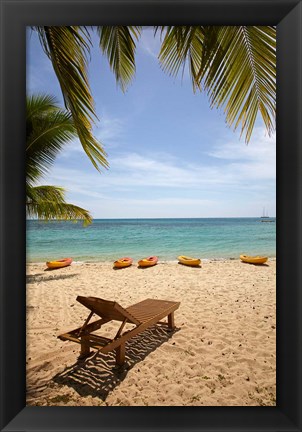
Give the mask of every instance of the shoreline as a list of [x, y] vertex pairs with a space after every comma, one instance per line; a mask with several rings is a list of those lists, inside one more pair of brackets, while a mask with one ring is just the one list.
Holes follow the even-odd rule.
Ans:
[[[114, 260], [111, 261], [107, 260], [81, 260], [77, 261], [72, 261], [71, 265], [94, 264], [102, 264], [106, 265], [113, 264]], [[210, 262], [220, 262], [237, 261], [235, 260], [240, 261], [239, 257], [230, 258], [232, 257], [226, 258], [222, 257], [220, 258], [201, 258], [201, 262], [209, 263]], [[178, 263], [178, 259], [171, 260], [167, 259], [168, 260], [159, 260], [157, 264], [157, 265], [164, 264], [176, 264]], [[45, 261], [28, 261], [26, 262], [26, 266], [33, 265], [43, 265], [46, 263], [46, 259]], [[276, 261], [276, 256], [268, 256], [268, 261]], [[132, 267], [136, 265], [138, 260], [134, 260]]]
[[[177, 265], [173, 262], [161, 262], [155, 266], [139, 270], [136, 265], [116, 271], [112, 271], [112, 262], [86, 263], [73, 265], [50, 272], [45, 271], [45, 264], [27, 264], [27, 356], [26, 360], [27, 404], [31, 406], [276, 406], [276, 259], [269, 259], [267, 265], [257, 266], [243, 263], [238, 260], [203, 260], [201, 268]], [[115, 301], [125, 308], [147, 298], [180, 301], [180, 307], [175, 313], [176, 331], [168, 335], [163, 328], [153, 327], [127, 343], [125, 369], [115, 370], [114, 354], [95, 353], [84, 361], [79, 362], [79, 345], [72, 342], [62, 342], [57, 336], [82, 325], [90, 311], [75, 300], [78, 295], [93, 296]], [[103, 336], [116, 333], [116, 327], [108, 322], [108, 328], [104, 327]]]

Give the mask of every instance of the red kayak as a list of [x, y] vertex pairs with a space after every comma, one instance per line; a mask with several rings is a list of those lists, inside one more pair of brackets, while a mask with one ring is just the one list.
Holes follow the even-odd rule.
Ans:
[[141, 267], [148, 267], [156, 265], [158, 261], [158, 257], [156, 256], [150, 256], [150, 257], [142, 259], [143, 260], [138, 261], [138, 265]]

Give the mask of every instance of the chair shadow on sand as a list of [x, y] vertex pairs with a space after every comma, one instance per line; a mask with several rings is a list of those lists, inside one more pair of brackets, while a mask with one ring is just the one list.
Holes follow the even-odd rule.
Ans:
[[107, 395], [126, 378], [128, 371], [141, 361], [142, 361], [152, 352], [164, 343], [168, 341], [179, 328], [169, 331], [159, 326], [153, 326], [136, 336], [126, 342], [126, 360], [124, 365], [120, 367], [115, 367], [115, 353], [113, 352], [106, 354], [95, 352], [90, 357], [85, 360], [79, 360], [74, 364], [56, 375], [51, 379], [56, 383], [60, 385], [66, 385], [73, 388], [80, 396], [88, 396], [97, 397], [106, 402]]
[[79, 276], [75, 273], [71, 274], [58, 274], [51, 276], [45, 276], [45, 274], [41, 273], [37, 273], [39, 274], [30, 275], [26, 275], [26, 283], [46, 282], [50, 281], [54, 281], [72, 278], [76, 276]]

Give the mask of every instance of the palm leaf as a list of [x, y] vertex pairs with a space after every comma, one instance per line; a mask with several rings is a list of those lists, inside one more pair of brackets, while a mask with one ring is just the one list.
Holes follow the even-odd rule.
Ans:
[[138, 40], [141, 32], [141, 26], [104, 26], [98, 27], [98, 31], [100, 38], [100, 47], [102, 51], [108, 58], [110, 66], [115, 75], [117, 81], [124, 91], [126, 87], [130, 82], [135, 72], [135, 55], [136, 45], [135, 40]]
[[203, 81], [208, 93], [212, 106], [223, 106], [228, 124], [235, 125], [235, 130], [241, 123], [241, 134], [246, 131], [245, 140], [249, 142], [258, 113], [261, 115], [269, 135], [275, 130], [276, 102], [276, 35], [275, 28], [267, 26], [262, 27], [248, 26], [232, 27], [228, 26], [218, 27], [213, 26], [207, 33], [207, 39], [205, 45], [203, 64], [198, 75], [198, 81]]
[[87, 76], [87, 57], [89, 53], [91, 41], [88, 33], [85, 27], [71, 26], [66, 26], [48, 27], [37, 27], [42, 45], [52, 64], [60, 85], [66, 106], [71, 112], [78, 135], [84, 150], [95, 167], [99, 170], [99, 166], [108, 167], [108, 163], [106, 159], [106, 154], [101, 144], [93, 137], [91, 124], [95, 121], [96, 115]]
[[61, 110], [56, 104], [55, 98], [47, 95], [36, 95], [27, 98], [26, 105], [27, 105], [26, 114], [26, 159], [27, 181], [34, 182], [41, 176], [47, 173], [52, 165], [57, 155], [62, 149], [64, 145], [73, 138], [77, 136], [77, 132], [71, 116], [68, 112]]
[[[182, 65], [182, 74], [184, 74], [185, 67], [188, 62], [193, 88], [194, 92], [199, 85], [197, 78], [197, 75], [200, 69], [203, 55], [203, 48], [204, 32], [203, 27], [177, 26], [161, 26], [161, 34], [166, 31], [159, 55], [159, 59], [163, 69], [171, 75], [176, 77]], [[155, 30], [157, 33], [158, 27]]]
[[169, 27], [161, 26], [161, 32], [165, 34], [160, 53], [159, 58], [164, 70], [175, 76], [188, 61], [194, 90], [203, 86], [206, 89], [211, 102], [211, 106], [224, 107], [226, 119], [229, 125], [235, 125], [235, 130], [241, 123], [241, 133], [246, 132], [245, 140], [249, 142], [258, 113], [260, 113], [269, 134], [275, 129], [276, 97], [276, 32], [274, 27], [266, 26], [261, 27], [231, 26], [221, 26], [187, 27], [183, 26]]
[[55, 97], [47, 94], [37, 94], [26, 97], [26, 121], [32, 121], [33, 118], [41, 116], [46, 114], [50, 111], [52, 111], [55, 109], [59, 109], [57, 105], [58, 103]]
[[35, 187], [27, 187], [27, 191], [26, 208], [28, 217], [38, 217], [39, 219], [50, 220], [74, 220], [72, 221], [82, 220], [84, 227], [92, 222], [92, 217], [88, 211], [80, 207], [65, 202], [64, 193], [64, 189], [59, 187], [51, 186], [37, 186]]

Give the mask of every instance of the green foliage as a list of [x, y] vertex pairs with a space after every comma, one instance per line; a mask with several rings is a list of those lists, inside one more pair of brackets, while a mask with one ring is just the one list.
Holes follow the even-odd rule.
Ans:
[[[182, 65], [182, 73], [184, 73], [186, 62], [188, 62], [194, 92], [200, 85], [197, 77], [202, 65], [204, 46], [204, 40], [205, 36], [204, 31], [204, 27], [180, 26], [161, 26], [161, 35], [165, 34], [159, 55], [159, 59], [163, 70], [173, 76], [176, 76]], [[156, 27], [155, 32], [156, 33], [160, 27]]]
[[268, 26], [214, 26], [192, 27], [179, 26], [175, 27], [162, 27], [161, 32], [166, 32], [159, 56], [163, 69], [173, 75], [177, 74], [181, 66], [185, 67], [188, 61], [194, 90], [205, 88], [208, 94], [212, 106], [223, 107], [228, 124], [237, 127], [241, 124], [241, 133], [245, 132], [246, 143], [250, 140], [257, 114], [260, 113], [269, 134], [275, 129], [276, 111], [276, 31], [274, 27]]
[[102, 27], [98, 27], [98, 31], [100, 38], [100, 47], [103, 52], [108, 58], [110, 66], [116, 78], [116, 80], [120, 85], [123, 91], [126, 87], [130, 82], [135, 72], [135, 51], [136, 47], [135, 40], [138, 40], [141, 32], [141, 27], [137, 26], [104, 26]]
[[51, 219], [72, 220], [83, 220], [84, 225], [91, 223], [92, 218], [88, 211], [72, 204], [66, 203], [64, 196], [64, 189], [56, 186], [35, 186], [35, 184], [42, 176], [48, 172], [58, 154], [66, 143], [77, 136], [77, 131], [70, 114], [62, 110], [57, 106], [54, 98], [47, 95], [39, 95], [27, 97], [26, 124], [26, 208], [28, 217], [36, 217], [47, 220]]
[[56, 157], [66, 143], [77, 136], [77, 132], [70, 113], [62, 110], [56, 105], [56, 101], [54, 97], [47, 95], [32, 96], [27, 98], [26, 117], [26, 160], [27, 182], [34, 183], [42, 176], [48, 173], [53, 164]]

